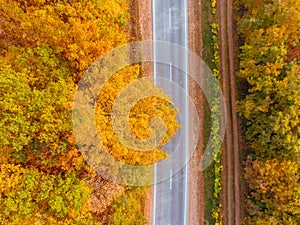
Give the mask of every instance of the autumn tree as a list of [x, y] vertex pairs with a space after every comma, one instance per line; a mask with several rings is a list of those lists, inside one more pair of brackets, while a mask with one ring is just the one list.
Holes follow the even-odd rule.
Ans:
[[122, 18], [127, 16], [127, 6], [125, 2], [121, 1], [111, 1], [107, 0], [101, 1], [69, 1], [65, 0], [61, 1], [16, 1], [0, 0], [1, 8], [0, 12], [1, 22], [0, 26], [2, 34], [5, 38], [3, 38], [0, 47], [7, 48], [7, 43], [25, 47], [37, 47], [41, 45], [48, 45], [54, 50], [55, 54], [59, 54], [63, 58], [69, 63], [69, 67], [75, 70], [73, 75], [74, 79], [78, 81], [83, 72], [87, 69], [89, 65], [103, 54], [121, 44], [125, 44], [127, 40], [126, 36], [124, 22]]
[[[267, 224], [267, 220], [272, 225], [272, 221], [276, 224], [281, 223], [295, 225], [300, 223], [300, 188], [299, 184], [300, 180], [299, 174], [300, 166], [298, 163], [291, 161], [272, 159], [264, 162], [256, 160], [252, 162], [248, 161], [251, 165], [246, 168], [245, 178], [246, 178], [249, 184], [249, 188], [251, 189], [251, 198], [249, 198], [249, 202], [253, 202], [248, 209], [249, 215], [259, 215], [260, 219], [256, 220], [254, 224]], [[265, 223], [261, 222], [265, 220]]]
[[0, 203], [1, 211], [0, 216], [2, 224], [21, 224], [27, 220], [34, 222], [38, 222], [42, 224], [93, 224], [93, 220], [88, 210], [89, 187], [81, 180], [77, 178], [74, 173], [70, 173], [55, 175], [50, 175], [40, 172], [35, 169], [31, 169], [23, 168], [19, 165], [7, 164], [2, 164], [0, 168], [0, 190], [1, 194]]
[[238, 22], [239, 27], [239, 31], [244, 37], [246, 41], [256, 38], [252, 33], [256, 31], [261, 29], [266, 30], [270, 28], [277, 28], [280, 32], [284, 33], [285, 44], [292, 43], [297, 44], [299, 40], [298, 34], [299, 32], [300, 8], [300, 2], [296, 0], [288, 0], [284, 1], [278, 0], [253, 0], [249, 1], [245, 0], [241, 0], [237, 2], [245, 11], [245, 12]]
[[[299, 29], [297, 26], [290, 28], [287, 22], [288, 12], [296, 10], [299, 5], [292, 1], [276, 1], [272, 2], [264, 1], [252, 1], [243, 3], [248, 10], [245, 15], [240, 21], [240, 33], [245, 37], [245, 42], [241, 49], [239, 69], [239, 77], [246, 80], [249, 85], [247, 92], [248, 94], [240, 103], [240, 113], [246, 120], [247, 127], [246, 137], [249, 141], [251, 147], [262, 157], [273, 157], [279, 154], [288, 157], [294, 158], [299, 152], [299, 129], [297, 128], [299, 124], [299, 66], [293, 61], [287, 63], [287, 43], [298, 40], [295, 36]], [[299, 12], [295, 12], [295, 19], [298, 25], [300, 21]], [[260, 10], [269, 11], [274, 17], [265, 15]], [[257, 20], [247, 21], [248, 16], [254, 16]], [[245, 24], [251, 24], [251, 30], [244, 28]], [[255, 4], [262, 5], [262, 8], [256, 8]], [[258, 20], [260, 19], [265, 22], [260, 24]]]
[[[100, 139], [107, 150], [115, 157], [123, 162], [135, 165], [148, 165], [162, 159], [166, 158], [167, 154], [157, 147], [164, 145], [173, 136], [174, 136], [179, 127], [179, 125], [175, 117], [177, 113], [176, 109], [171, 107], [172, 103], [170, 97], [165, 95], [148, 80], [147, 84], [145, 88], [156, 90], [163, 98], [157, 98], [153, 96], [149, 98], [141, 99], [137, 102], [130, 111], [128, 122], [133, 133], [139, 140], [147, 139], [150, 135], [150, 123], [152, 119], [157, 118], [163, 119], [166, 125], [166, 131], [165, 136], [161, 142], [156, 145], [153, 149], [147, 149], [147, 151], [140, 151], [123, 143], [122, 142], [116, 133], [112, 124], [112, 120], [111, 116], [113, 107], [115, 103], [115, 99], [125, 87], [136, 80], [137, 80], [139, 74], [138, 71], [137, 66], [132, 66], [123, 69], [111, 77], [103, 86], [99, 94], [99, 98], [97, 103], [96, 118], [97, 127]], [[137, 94], [147, 90], [142, 90], [139, 84], [132, 92]], [[125, 111], [125, 109], [119, 108], [121, 113]], [[123, 127], [123, 125], [119, 125], [119, 127]]]
[[[276, 157], [280, 155], [287, 158], [291, 158], [299, 161], [298, 156], [300, 149], [299, 134], [300, 136], [299, 125], [300, 121], [299, 114], [299, 107], [300, 101], [299, 97], [300, 77], [300, 67], [292, 64], [281, 70], [278, 69], [272, 72], [271, 65], [261, 72], [261, 75], [256, 83], [249, 89], [249, 93], [240, 105], [240, 109], [243, 115], [247, 120], [247, 124], [248, 128], [246, 132], [246, 136], [252, 149], [261, 157]], [[249, 77], [254, 82], [255, 77]]]
[[[14, 185], [1, 188], [1, 220], [6, 224], [94, 224], [86, 201], [89, 196], [89, 190], [85, 184], [86, 178], [90, 179], [96, 174], [85, 162], [72, 133], [72, 103], [75, 91], [84, 71], [103, 54], [128, 41], [128, 37], [125, 31], [128, 16], [126, 1], [96, 0], [85, 1], [73, 0], [20, 0], [0, 0], [0, 118], [1, 184], [10, 183]], [[125, 86], [139, 77], [139, 66], [135, 65], [119, 71], [99, 94], [96, 119], [99, 135], [106, 145], [108, 151], [119, 160], [138, 165], [150, 164], [168, 156], [161, 149], [155, 148], [145, 153], [123, 146], [112, 131], [111, 118], [107, 116], [110, 112], [115, 95]], [[149, 126], [152, 119], [158, 117], [166, 122], [167, 134], [159, 146], [169, 141], [179, 127], [175, 118], [177, 111], [173, 107], [169, 97], [163, 99], [155, 98], [144, 99], [136, 103], [130, 115], [130, 126], [134, 134], [141, 139], [148, 138], [150, 131]], [[164, 93], [149, 82], [149, 89]], [[137, 213], [141, 208], [135, 208]], [[135, 197], [131, 196], [133, 203]]]
[[70, 103], [72, 99], [72, 92], [74, 89], [74, 84], [70, 76], [69, 69], [63, 66], [60, 59], [53, 54], [53, 50], [46, 46], [42, 46], [34, 49], [15, 49], [13, 54], [17, 54], [17, 57], [11, 57], [2, 58], [0, 71], [1, 101], [1, 147], [10, 149], [13, 154], [14, 158], [24, 162], [33, 160], [33, 164], [37, 164], [37, 160], [52, 163], [56, 163], [50, 159], [56, 155], [65, 154], [71, 146], [68, 137], [71, 136], [71, 116]]
[[243, 0], [239, 2], [244, 11], [238, 22], [238, 27], [243, 43], [240, 47], [240, 58], [238, 76], [247, 83], [247, 90], [243, 90], [245, 96], [238, 102], [240, 115], [243, 119], [245, 127], [245, 132], [250, 154], [245, 170], [245, 176], [249, 191], [248, 224], [299, 224], [299, 180], [298, 173], [300, 160], [299, 156], [300, 148], [300, 131], [299, 127], [300, 121], [299, 101], [300, 91], [299, 75], [300, 75], [299, 59], [290, 57], [289, 51], [291, 46], [299, 45], [300, 3], [294, 0], [280, 1], [257, 0], [247, 1]]
[[112, 212], [108, 220], [108, 224], [113, 225], [143, 225], [147, 224], [147, 220], [146, 219], [141, 212], [142, 210], [144, 197], [147, 190], [148, 189], [144, 187], [142, 188], [138, 187], [140, 188], [129, 188], [125, 194], [118, 198], [114, 201], [111, 207]]

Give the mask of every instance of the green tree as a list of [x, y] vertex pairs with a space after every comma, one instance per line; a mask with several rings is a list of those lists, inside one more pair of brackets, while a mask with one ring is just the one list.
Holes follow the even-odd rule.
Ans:
[[70, 173], [54, 175], [49, 175], [34, 169], [23, 168], [19, 165], [7, 164], [2, 164], [0, 167], [0, 189], [1, 195], [0, 202], [1, 214], [0, 212], [1, 224], [17, 224], [27, 220], [38, 222], [38, 221], [42, 224], [65, 224], [69, 221], [73, 221], [70, 224], [94, 224], [91, 214], [89, 212], [88, 200], [90, 191], [84, 182], [76, 177], [74, 173]]
[[282, 70], [280, 75], [272, 75], [272, 73], [261, 77], [254, 87], [246, 97], [240, 104], [240, 109], [241, 113], [247, 120], [247, 127], [246, 136], [252, 149], [256, 151], [257, 155], [264, 157], [276, 157], [279, 155], [299, 161], [298, 157], [300, 144], [299, 137], [300, 133], [299, 126], [300, 121], [299, 114], [300, 94], [299, 90], [300, 84], [299, 80], [300, 68], [293, 64], [286, 67], [286, 71]]
[[299, 124], [300, 86], [299, 79], [300, 69], [297, 58], [292, 58], [289, 52], [292, 46], [299, 45], [300, 2], [295, 0], [279, 1], [259, 0], [243, 1], [238, 2], [244, 10], [243, 14], [238, 23], [238, 27], [243, 43], [240, 49], [239, 77], [247, 82], [248, 86], [244, 96], [239, 102], [239, 111], [244, 120], [246, 138], [251, 151], [251, 158], [246, 167], [245, 177], [248, 183], [249, 193], [248, 224], [299, 224], [299, 178], [298, 174], [300, 161], [299, 157], [300, 143], [299, 137], [300, 133]]
[[143, 225], [147, 224], [147, 221], [140, 211], [142, 211], [143, 201], [147, 188], [143, 187], [144, 188], [136, 188], [130, 189], [124, 194], [113, 202], [112, 207], [113, 212], [112, 213], [109, 217], [108, 224], [115, 225]]
[[59, 154], [66, 153], [68, 148], [68, 142], [67, 138], [71, 133], [71, 111], [69, 106], [72, 99], [72, 93], [74, 86], [68, 69], [62, 66], [60, 59], [54, 55], [52, 50], [47, 45], [33, 50], [29, 49], [25, 50], [21, 49], [16, 50], [19, 54], [16, 59], [7, 57], [1, 60], [2, 64], [0, 69], [1, 105], [1, 148], [9, 148], [13, 152], [14, 157], [23, 161], [34, 159], [33, 155], [39, 156], [39, 161], [44, 160], [50, 160], [52, 156]]

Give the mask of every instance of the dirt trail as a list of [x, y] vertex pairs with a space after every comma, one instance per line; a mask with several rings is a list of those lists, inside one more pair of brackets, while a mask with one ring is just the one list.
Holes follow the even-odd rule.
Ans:
[[233, 30], [232, 7], [232, 0], [219, 0], [219, 6], [218, 10], [219, 14], [220, 34], [220, 49], [222, 84], [223, 92], [225, 97], [227, 113], [227, 124], [228, 122], [227, 130], [223, 147], [222, 161], [224, 170], [222, 175], [223, 185], [222, 197], [221, 201], [223, 206], [222, 209], [224, 215], [223, 220], [223, 224], [241, 224], [240, 217], [240, 180], [239, 147], [238, 125], [235, 102], [236, 102], [236, 90], [234, 68], [234, 53]]

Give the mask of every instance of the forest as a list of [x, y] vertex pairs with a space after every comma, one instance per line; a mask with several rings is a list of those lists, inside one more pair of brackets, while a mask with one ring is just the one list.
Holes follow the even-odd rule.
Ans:
[[[102, 177], [87, 163], [76, 142], [72, 128], [72, 114], [73, 100], [79, 81], [91, 64], [104, 54], [117, 47], [134, 40], [128, 32], [130, 17], [126, 0], [0, 0], [0, 194], [0, 225], [53, 224], [67, 225], [134, 224], [141, 225], [148, 223], [143, 213], [145, 196], [149, 187], [134, 187], [115, 183]], [[242, 156], [244, 160], [243, 180], [246, 184], [245, 202], [247, 213], [244, 223], [262, 225], [279, 224], [300, 225], [300, 54], [300, 0], [239, 0], [235, 2], [238, 17], [237, 22], [239, 52], [237, 73], [239, 94], [238, 113], [242, 120], [242, 130], [246, 145], [243, 149]], [[169, 156], [158, 148], [145, 152], [137, 151], [123, 144], [114, 134], [110, 116], [114, 100], [123, 87], [138, 79], [141, 73], [140, 64], [126, 66], [116, 73], [103, 87], [99, 95], [95, 111], [98, 134], [108, 152], [120, 161], [133, 165], [148, 165]], [[175, 118], [177, 110], [171, 107], [171, 101], [154, 98], [149, 98], [138, 102], [129, 115], [130, 128], [139, 139], [146, 139], [150, 134], [150, 121], [156, 117], [162, 117], [166, 123], [167, 135], [160, 145], [166, 144], [180, 127]], [[219, 61], [217, 41], [217, 24], [212, 23], [214, 55], [216, 66]], [[216, 188], [215, 199], [219, 198], [220, 179], [213, 181]], [[215, 173], [220, 174], [220, 159], [216, 157]], [[214, 215], [218, 220], [220, 212], [218, 204]], [[215, 1], [212, 1], [213, 9], [212, 14], [216, 14]], [[214, 70], [215, 76], [219, 74], [219, 70]], [[156, 89], [154, 85], [149, 84], [149, 88]]]
[[[132, 40], [127, 31], [129, 16], [126, 0], [59, 0], [0, 0], [0, 150], [0, 224], [48, 224], [138, 224], [147, 224], [146, 219], [143, 215], [143, 200], [148, 187], [133, 187], [115, 183], [99, 176], [95, 170], [87, 163], [77, 145], [72, 130], [72, 105], [78, 82], [90, 65], [105, 53]], [[110, 118], [106, 116], [111, 110], [113, 100], [125, 85], [139, 78], [140, 74], [139, 65], [130, 65], [113, 76], [99, 94], [96, 116], [97, 129], [107, 151], [121, 161], [134, 165], [147, 165], [168, 156], [160, 150], [155, 148], [149, 153], [140, 153], [121, 144], [114, 135]], [[152, 98], [140, 101], [131, 113], [130, 120], [132, 129], [139, 138], [145, 138], [149, 133], [149, 121], [155, 116], [163, 116], [167, 125], [167, 136], [163, 143], [167, 142], [180, 126], [175, 119], [176, 109], [169, 107], [171, 102]], [[156, 109], [148, 107], [149, 103], [156, 105]], [[155, 88], [153, 84], [150, 88]]]
[[236, 2], [240, 13], [238, 20], [239, 42], [240, 47], [238, 76], [241, 95], [238, 103], [239, 107], [239, 113], [243, 120], [243, 131], [247, 145], [245, 160], [244, 178], [247, 184], [246, 208], [247, 212], [246, 224], [286, 224], [293, 225], [300, 224], [300, 156], [300, 68], [299, 62], [300, 8], [300, 2], [296, 0], [250, 0], [241, 0]]

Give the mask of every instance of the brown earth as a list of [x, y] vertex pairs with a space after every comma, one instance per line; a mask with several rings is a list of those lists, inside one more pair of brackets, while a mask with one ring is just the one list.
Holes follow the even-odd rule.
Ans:
[[[128, 41], [149, 41], [153, 39], [152, 36], [152, 1], [150, 0], [128, 0], [129, 10], [131, 17], [129, 20], [128, 29], [129, 34], [130, 32], [130, 40]], [[142, 62], [141, 65], [141, 76], [144, 77], [148, 76], [152, 76], [152, 70], [153, 64], [150, 62]]]
[[[129, 10], [131, 17], [129, 20], [128, 28], [127, 28], [130, 35], [130, 41], [143, 41], [152, 40], [152, 0], [128, 0]], [[143, 214], [148, 221], [148, 224], [152, 224], [152, 210], [153, 192], [153, 188], [151, 187], [146, 194], [143, 200]], [[140, 64], [141, 68], [141, 76], [144, 77], [148, 76], [152, 76], [152, 62], [143, 62]]]
[[223, 220], [223, 224], [241, 224], [240, 215], [240, 172], [239, 145], [241, 138], [238, 131], [239, 125], [236, 110], [236, 94], [235, 71], [235, 66], [234, 66], [236, 46], [234, 44], [233, 27], [233, 20], [232, 11], [233, 5], [232, 0], [218, 0], [218, 10], [220, 30], [220, 42], [221, 78], [222, 88], [225, 99], [227, 114], [227, 126], [225, 139], [223, 144], [222, 159], [223, 170], [222, 175], [222, 181], [223, 181], [221, 197]]
[[[204, 133], [203, 128], [203, 124], [199, 123], [199, 137], [198, 144], [197, 148], [195, 152], [192, 156], [189, 162], [189, 211], [188, 224], [195, 225], [204, 225], [204, 203], [205, 205], [204, 196], [204, 175], [203, 171], [200, 171], [200, 161], [204, 151], [203, 135]], [[189, 50], [195, 52], [200, 58], [202, 51], [202, 46], [201, 13], [201, 0], [189, 0], [188, 3], [188, 15], [189, 25], [188, 29], [189, 37]], [[190, 80], [190, 91], [189, 95], [193, 100], [198, 112], [199, 122], [204, 121], [203, 103], [204, 97], [200, 87], [198, 87], [196, 83]], [[190, 121], [190, 123], [194, 123], [194, 121]]]

